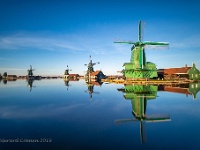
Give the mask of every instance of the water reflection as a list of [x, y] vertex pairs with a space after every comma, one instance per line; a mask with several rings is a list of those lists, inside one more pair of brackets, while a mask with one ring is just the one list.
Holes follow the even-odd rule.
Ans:
[[[194, 150], [199, 148], [200, 131], [198, 127], [200, 123], [199, 110], [200, 103], [198, 95], [199, 87], [199, 83], [191, 83], [183, 85], [162, 85], [158, 86], [154, 85], [124, 85], [124, 89], [117, 89], [122, 92], [118, 92], [116, 89], [122, 86], [118, 84], [106, 84], [101, 87], [102, 82], [86, 82], [83, 80], [80, 81], [55, 79], [51, 80], [47, 79], [43, 79], [39, 82], [32, 80], [19, 80], [16, 82], [9, 82], [5, 86], [2, 79], [0, 87], [1, 91], [0, 97], [1, 101], [0, 110], [0, 122], [1, 126], [0, 131], [1, 135], [0, 138], [23, 138], [27, 137], [32, 138], [44, 137], [53, 139], [53, 143], [47, 143], [49, 150], [52, 146], [55, 149], [94, 149], [98, 147], [101, 149], [127, 149], [131, 148], [140, 149], [160, 149], [164, 147], [167, 149], [189, 149], [192, 144]], [[172, 122], [155, 123], [147, 124], [147, 122], [151, 122], [170, 121], [171, 118]], [[117, 123], [122, 123], [119, 127], [114, 124], [113, 119]], [[198, 101], [192, 101], [192, 96], [197, 97]], [[92, 102], [88, 101], [89, 97], [94, 100]], [[40, 143], [34, 143], [38, 148]], [[168, 92], [175, 92], [180, 94], [173, 94]], [[15, 146], [20, 147], [15, 143], [11, 149]], [[28, 86], [30, 87], [31, 92], [30, 94]], [[134, 137], [137, 139], [133, 142]], [[37, 86], [37, 88], [32, 87]]]
[[7, 80], [3, 80], [3, 83], [6, 84], [7, 84]]
[[90, 97], [90, 100], [92, 100], [92, 94], [99, 94], [99, 92], [95, 92], [94, 90], [94, 86], [100, 86], [104, 83], [100, 81], [96, 81], [88, 80], [87, 82], [86, 80], [86, 84], [88, 88], [85, 92], [89, 93]]
[[162, 85], [157, 86], [159, 87], [159, 91], [164, 91], [176, 93], [180, 94], [184, 94], [187, 95], [185, 96], [192, 95], [193, 99], [196, 100], [197, 98], [197, 94], [200, 90], [200, 83], [198, 82], [193, 82], [186, 84], [166, 85], [164, 85], [166, 86]]
[[68, 83], [71, 81], [79, 81], [79, 79], [77, 78], [69, 78], [65, 77], [67, 78], [63, 78], [65, 86], [66, 86], [68, 91], [69, 87], [70, 86], [72, 86]]
[[169, 114], [146, 114], [147, 104], [148, 100], [151, 100], [156, 99], [157, 95], [157, 91], [164, 91], [176, 93], [181, 94], [192, 95], [193, 99], [197, 99], [197, 94], [200, 90], [200, 83], [198, 83], [192, 82], [187, 84], [171, 85], [124, 85], [124, 88], [118, 89], [118, 91], [125, 93], [123, 97], [127, 100], [131, 100], [132, 108], [132, 113], [134, 117], [135, 118], [127, 119], [121, 119], [115, 120], [115, 123], [118, 124], [129, 122], [138, 121], [140, 122], [140, 133], [141, 143], [145, 143], [147, 139], [146, 137], [145, 128], [145, 122], [160, 122], [171, 121], [170, 116]]
[[16, 81], [18, 79], [0, 79], [0, 83], [3, 82], [3, 84], [7, 84], [8, 81]]
[[122, 119], [116, 120], [114, 121], [118, 124], [127, 122], [138, 121], [140, 122], [140, 131], [141, 143], [145, 143], [146, 141], [145, 122], [160, 122], [169, 121], [171, 120], [169, 115], [167, 114], [157, 114], [147, 115], [146, 113], [147, 105], [147, 101], [150, 100], [156, 99], [157, 96], [158, 86], [154, 85], [124, 85], [124, 88], [122, 89], [118, 89], [118, 91], [121, 91], [125, 93], [124, 96], [125, 99], [130, 100], [131, 100], [132, 108], [132, 113], [134, 117], [133, 119]]
[[32, 85], [34, 84], [33, 83], [34, 79], [30, 79], [32, 78], [25, 80], [27, 81], [27, 85], [30, 89], [30, 93], [31, 92], [33, 87], [37, 87]]

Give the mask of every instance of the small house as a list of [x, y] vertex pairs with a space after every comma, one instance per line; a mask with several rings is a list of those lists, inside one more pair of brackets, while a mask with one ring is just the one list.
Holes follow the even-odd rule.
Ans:
[[106, 74], [105, 76], [101, 70], [96, 70], [98, 71], [95, 71], [91, 73], [90, 74], [90, 78], [93, 79], [100, 80], [106, 78]]
[[190, 69], [188, 73], [190, 81], [191, 80], [200, 80], [200, 71], [197, 69], [195, 64], [193, 62], [193, 65], [191, 69]]

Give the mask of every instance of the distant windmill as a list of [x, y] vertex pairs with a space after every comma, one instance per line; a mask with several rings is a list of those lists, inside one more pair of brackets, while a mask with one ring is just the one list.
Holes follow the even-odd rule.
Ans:
[[70, 69], [69, 68], [67, 64], [67, 68], [64, 73], [64, 79], [67, 79], [69, 76], [69, 71], [73, 71]]
[[30, 68], [31, 69], [27, 70], [28, 74], [28, 79], [32, 79], [33, 77], [33, 71], [36, 69], [32, 69], [32, 66], [30, 64]]
[[90, 74], [95, 71], [94, 70], [93, 66], [97, 64], [100, 64], [100, 62], [92, 63], [91, 54], [90, 57], [90, 62], [87, 64], [83, 64], [88, 67], [87, 72], [85, 76], [85, 78], [90, 79], [90, 77], [91, 79]]

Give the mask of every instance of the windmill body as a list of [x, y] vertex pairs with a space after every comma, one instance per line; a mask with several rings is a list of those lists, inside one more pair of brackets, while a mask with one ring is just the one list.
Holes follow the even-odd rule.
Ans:
[[128, 79], [135, 79], [156, 78], [158, 77], [157, 73], [157, 69], [155, 64], [151, 62], [148, 62], [146, 61], [145, 48], [146, 45], [163, 46], [168, 46], [169, 44], [165, 42], [149, 42], [147, 41], [143, 42], [142, 39], [142, 23], [140, 20], [139, 25], [139, 35], [138, 37], [139, 41], [137, 42], [131, 42], [133, 41], [125, 42], [116, 41], [113, 43], [131, 44], [133, 45], [131, 49], [131, 58], [129, 63], [124, 63], [125, 69], [121, 72], [123, 73], [125, 78]]

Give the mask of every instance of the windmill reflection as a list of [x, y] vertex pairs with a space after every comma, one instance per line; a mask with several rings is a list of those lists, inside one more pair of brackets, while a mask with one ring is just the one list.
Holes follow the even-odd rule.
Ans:
[[67, 88], [68, 91], [69, 87], [70, 86], [72, 86], [68, 83], [74, 81], [79, 81], [79, 79], [78, 78], [74, 78], [66, 77], [68, 78], [63, 78], [64, 83]]
[[27, 85], [30, 89], [30, 93], [31, 92], [33, 87], [37, 87], [32, 85], [34, 84], [33, 83], [34, 79], [27, 79], [26, 82], [27, 80]]
[[70, 85], [69, 84], [69, 80], [68, 79], [64, 79], [65, 86], [67, 86], [67, 90], [68, 90]]
[[104, 83], [100, 81], [93, 81], [89, 80], [85, 82], [87, 83], [86, 84], [88, 88], [85, 92], [89, 93], [90, 97], [90, 100], [92, 100], [92, 94], [99, 94], [99, 92], [95, 92], [94, 90], [94, 86], [100, 86]]
[[158, 122], [171, 121], [170, 116], [167, 114], [159, 114], [147, 115], [146, 113], [147, 101], [152, 99], [156, 99], [158, 88], [158, 86], [150, 85], [124, 85], [126, 86], [122, 89], [118, 89], [118, 91], [121, 91], [125, 93], [124, 98], [130, 100], [131, 100], [132, 108], [132, 113], [134, 117], [135, 118], [129, 119], [125, 119], [115, 120], [115, 123], [119, 124], [122, 123], [135, 121], [139, 121], [140, 123], [140, 133], [141, 143], [145, 143], [146, 139], [145, 121], [146, 122]]

